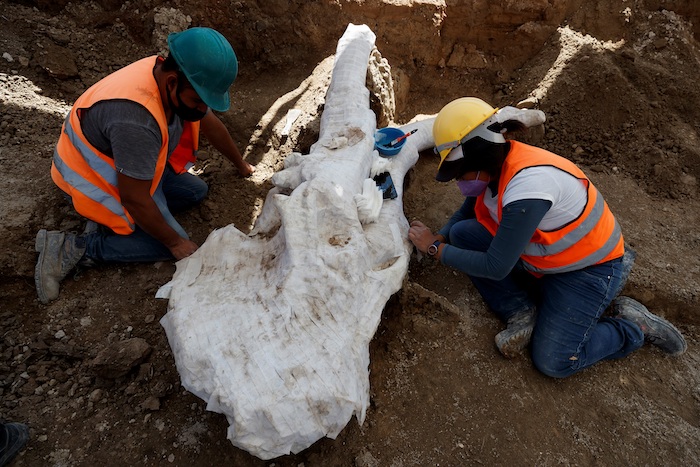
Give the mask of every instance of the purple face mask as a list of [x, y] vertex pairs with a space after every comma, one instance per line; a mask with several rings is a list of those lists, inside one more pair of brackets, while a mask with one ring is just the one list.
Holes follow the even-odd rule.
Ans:
[[458, 179], [456, 182], [458, 187], [463, 195], [463, 196], [468, 197], [475, 197], [481, 195], [486, 189], [488, 185], [488, 180], [480, 180], [478, 179], [480, 172], [479, 172], [476, 179], [470, 180], [462, 180]]

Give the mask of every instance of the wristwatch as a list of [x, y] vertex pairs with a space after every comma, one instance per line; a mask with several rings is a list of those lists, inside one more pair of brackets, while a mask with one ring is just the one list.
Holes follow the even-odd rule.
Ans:
[[433, 256], [434, 256], [438, 253], [439, 247], [439, 245], [442, 243], [438, 240], [435, 241], [435, 242], [428, 247], [427, 251], [428, 255]]

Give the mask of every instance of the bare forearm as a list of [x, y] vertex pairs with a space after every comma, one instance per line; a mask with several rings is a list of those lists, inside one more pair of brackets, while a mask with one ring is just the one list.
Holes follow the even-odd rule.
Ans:
[[254, 171], [253, 167], [243, 159], [242, 155], [223, 122], [210, 111], [202, 120], [201, 129], [204, 134], [212, 145], [222, 154], [233, 163], [241, 174], [245, 176], [249, 175]]
[[182, 237], [168, 224], [154, 201], [150, 197], [144, 200], [123, 200], [123, 205], [133, 218], [136, 224], [147, 233], [162, 243], [169, 248], [177, 244]]
[[238, 148], [229, 136], [229, 138], [220, 138], [216, 138], [216, 142], [210, 140], [215, 148], [235, 165], [239, 170], [246, 167], [248, 164], [244, 161], [242, 156]]
[[137, 225], [168, 248], [175, 259], [180, 260], [192, 254], [198, 249], [198, 245], [187, 238], [182, 237], [168, 224], [155, 203], [149, 197], [150, 203], [146, 202], [126, 203], [123, 205], [128, 209]]
[[180, 236], [178, 232], [168, 224], [150, 193], [151, 180], [138, 180], [119, 174], [118, 181], [121, 197], [121, 201], [124, 207], [131, 215], [138, 226], [169, 249], [173, 256], [178, 260], [188, 256], [197, 250], [198, 246], [187, 238]]

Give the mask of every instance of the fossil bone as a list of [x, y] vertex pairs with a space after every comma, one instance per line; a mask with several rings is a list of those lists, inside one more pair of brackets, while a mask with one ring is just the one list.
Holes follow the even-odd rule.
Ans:
[[[169, 299], [167, 314], [161, 319], [184, 387], [207, 402], [207, 409], [225, 414], [229, 422], [228, 438], [235, 445], [263, 459], [299, 452], [324, 436], [335, 438], [354, 414], [362, 425], [369, 402], [369, 343], [377, 329], [385, 302], [402, 286], [412, 249], [407, 239], [408, 223], [402, 211], [402, 187], [405, 174], [417, 161], [419, 151], [432, 145], [432, 118], [401, 127], [406, 131], [419, 128], [396, 156], [385, 160], [374, 149], [375, 116], [369, 108], [369, 92], [365, 86], [368, 59], [376, 36], [367, 26], [350, 25], [339, 41], [321, 122], [319, 139], [305, 156], [294, 152], [285, 162], [285, 169], [272, 176], [275, 187], [269, 193], [252, 232], [247, 236], [232, 225], [213, 231], [195, 254], [179, 262], [173, 279], [159, 290], [158, 297]], [[358, 214], [359, 203], [381, 199], [381, 192], [366, 183], [376, 172], [390, 172], [399, 197], [382, 201], [378, 210]]]

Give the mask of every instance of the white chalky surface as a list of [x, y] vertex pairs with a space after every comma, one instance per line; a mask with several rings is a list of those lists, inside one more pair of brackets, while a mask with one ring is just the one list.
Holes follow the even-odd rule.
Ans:
[[[367, 65], [376, 35], [366, 26], [349, 25], [338, 44], [333, 74], [322, 116], [319, 139], [307, 155], [291, 154], [283, 170], [272, 177], [273, 185], [254, 230], [247, 236], [232, 225], [213, 231], [196, 253], [178, 263], [174, 278], [160, 289], [157, 296], [169, 299], [168, 312], [162, 320], [184, 387], [207, 402], [207, 409], [224, 414], [229, 422], [228, 438], [235, 445], [265, 460], [303, 450], [324, 436], [335, 438], [354, 414], [362, 425], [369, 402], [369, 343], [377, 329], [382, 310], [390, 296], [399, 290], [405, 277], [412, 248], [407, 239], [408, 223], [402, 211], [402, 187], [405, 174], [418, 160], [418, 151], [432, 146], [432, 119], [406, 125], [402, 130], [420, 129], [407, 140], [400, 154], [389, 159], [379, 157], [374, 148], [375, 116], [369, 108], [369, 93], [365, 85]], [[377, 202], [382, 194], [364, 181], [381, 171], [390, 171], [399, 198]]]

